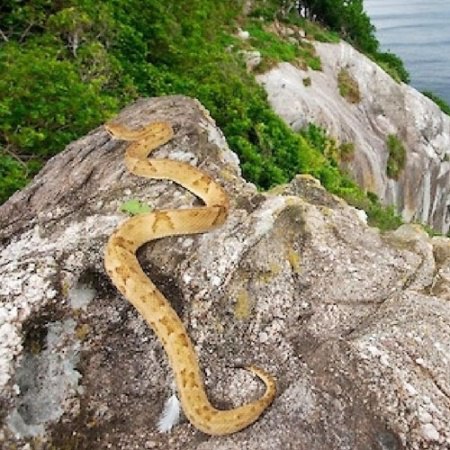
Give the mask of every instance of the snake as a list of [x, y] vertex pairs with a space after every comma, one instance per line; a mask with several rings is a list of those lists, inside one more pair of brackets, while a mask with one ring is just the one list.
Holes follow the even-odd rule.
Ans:
[[237, 432], [253, 424], [273, 401], [276, 395], [276, 385], [275, 378], [262, 369], [251, 365], [243, 367], [265, 383], [265, 393], [255, 400], [232, 409], [222, 410], [213, 406], [208, 398], [195, 349], [183, 323], [167, 299], [144, 272], [136, 256], [137, 249], [150, 241], [170, 236], [204, 233], [222, 225], [228, 216], [230, 203], [227, 193], [211, 176], [189, 163], [170, 159], [150, 159], [149, 155], [154, 150], [170, 141], [175, 136], [170, 122], [154, 122], [138, 128], [130, 128], [113, 119], [104, 125], [111, 138], [127, 142], [124, 159], [127, 170], [137, 176], [161, 180], [171, 180], [189, 191], [203, 201], [204, 205], [185, 209], [158, 209], [132, 216], [119, 225], [110, 236], [105, 248], [104, 261], [106, 272], [117, 289], [134, 307], [155, 333], [163, 347], [174, 375], [177, 391], [184, 415], [194, 427], [207, 434], [219, 436]]

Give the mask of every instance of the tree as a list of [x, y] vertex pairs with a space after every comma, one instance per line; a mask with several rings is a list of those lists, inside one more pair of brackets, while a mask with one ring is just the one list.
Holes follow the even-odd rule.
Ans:
[[375, 36], [375, 27], [371, 24], [370, 19], [365, 12], [363, 6], [363, 0], [299, 0], [298, 4], [298, 8], [302, 10], [307, 18], [318, 21], [335, 31], [341, 34], [341, 36], [363, 51], [372, 54], [378, 50], [379, 44]]

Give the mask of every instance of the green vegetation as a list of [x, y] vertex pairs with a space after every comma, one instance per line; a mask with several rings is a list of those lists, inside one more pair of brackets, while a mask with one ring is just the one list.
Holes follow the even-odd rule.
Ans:
[[[263, 90], [246, 70], [239, 51], [249, 46], [258, 49], [267, 63], [283, 60], [294, 61], [320, 71], [320, 62], [310, 44], [303, 42], [299, 44], [286, 42], [270, 30], [270, 25], [254, 17], [276, 17], [286, 2], [279, 0], [256, 1], [256, 5], [264, 5], [260, 13], [254, 10], [252, 19], [241, 16], [241, 1], [192, 0], [185, 2], [150, 0], [106, 0], [102, 2], [91, 0], [35, 0], [31, 2], [4, 0], [0, 8], [0, 201], [4, 201], [31, 178], [48, 158], [64, 148], [68, 143], [107, 120], [122, 107], [139, 96], [183, 94], [198, 98], [210, 112], [225, 134], [231, 147], [240, 157], [244, 176], [262, 189], [286, 182], [299, 173], [308, 173], [317, 177], [327, 189], [368, 212], [369, 216], [383, 228], [389, 221], [395, 222], [395, 216], [361, 191], [349, 177], [340, 171], [339, 164], [352, 159], [353, 145], [349, 143], [331, 145], [329, 140], [318, 132], [295, 133], [272, 112]], [[307, 21], [292, 12], [281, 15], [280, 21], [293, 27], [303, 27], [307, 35], [333, 42], [337, 40], [337, 34]], [[234, 37], [238, 26], [250, 30], [251, 40], [243, 42]]]
[[319, 150], [321, 154], [325, 156], [330, 163], [334, 166], [351, 161], [353, 158], [355, 149], [353, 142], [345, 142], [339, 143], [333, 138], [328, 135], [325, 129], [314, 124], [310, 124], [302, 130], [301, 134], [308, 142], [311, 146]]
[[372, 54], [378, 51], [378, 42], [375, 37], [375, 29], [363, 8], [363, 0], [300, 0], [300, 4], [305, 7], [308, 17], [312, 18], [316, 17], [318, 21], [337, 32], [345, 39], [364, 52]]
[[450, 105], [446, 103], [443, 99], [429, 91], [426, 91], [422, 92], [422, 93], [433, 101], [434, 101], [445, 114], [450, 115]]
[[[263, 58], [263, 60], [258, 69], [262, 72], [267, 70], [280, 61], [285, 61], [304, 68], [309, 67], [315, 70], [321, 70], [321, 65], [320, 60], [315, 53], [314, 46], [308, 42], [290, 42], [280, 37], [275, 33], [264, 23], [259, 20], [250, 20], [246, 25], [246, 29], [251, 35], [249, 42], [253, 48], [259, 50]], [[245, 47], [245, 44], [240, 45]]]
[[395, 80], [409, 83], [409, 75], [404, 66], [400, 58], [389, 52], [380, 52], [379, 43], [375, 35], [375, 28], [370, 21], [370, 19], [364, 11], [363, 0], [300, 0], [300, 5], [305, 8], [307, 16], [311, 20], [315, 18], [318, 22], [339, 34], [343, 38], [371, 58], [387, 71]]
[[409, 74], [405, 68], [402, 60], [396, 55], [392, 53], [388, 52], [377, 52], [374, 54], [369, 56], [395, 80], [399, 82], [409, 83], [410, 79]]
[[361, 100], [359, 88], [357, 81], [353, 78], [347, 69], [341, 69], [338, 74], [338, 86], [340, 94], [343, 97], [350, 103], [359, 103]]
[[387, 163], [387, 173], [388, 177], [397, 180], [406, 163], [406, 151], [404, 146], [396, 135], [390, 134], [388, 136], [386, 144], [388, 149], [389, 155]]
[[289, 18], [289, 21], [297, 25], [304, 30], [307, 37], [316, 41], [328, 43], [337, 43], [341, 40], [339, 34], [315, 23], [300, 17], [296, 16]]
[[28, 177], [30, 173], [26, 164], [20, 160], [7, 154], [4, 149], [0, 149], [0, 202], [5, 200], [13, 193], [17, 190], [26, 185]]
[[150, 212], [152, 209], [149, 205], [137, 199], [130, 199], [122, 204], [119, 209], [120, 211], [130, 215], [132, 216]]
[[329, 137], [324, 129], [313, 124], [311, 124], [300, 132], [301, 134], [311, 146], [319, 150], [326, 159], [328, 163], [327, 170], [322, 170], [318, 177], [326, 188], [331, 192], [341, 197], [351, 205], [362, 210], [366, 211], [369, 225], [378, 227], [383, 231], [396, 228], [402, 224], [402, 220], [395, 212], [394, 207], [385, 207], [380, 203], [378, 198], [375, 194], [370, 192], [364, 193], [349, 176], [344, 174], [339, 176], [340, 184], [334, 184], [335, 175], [332, 171], [338, 171], [337, 167], [342, 163], [348, 162], [353, 158], [354, 150], [354, 144], [349, 142], [338, 143], [333, 138]]
[[289, 43], [279, 37], [275, 34], [269, 31], [264, 29], [263, 23], [255, 21], [252, 21], [246, 25], [246, 29], [250, 34], [250, 44], [261, 52], [262, 57], [267, 59], [272, 62], [286, 61], [291, 62], [300, 56], [299, 47], [297, 44]]

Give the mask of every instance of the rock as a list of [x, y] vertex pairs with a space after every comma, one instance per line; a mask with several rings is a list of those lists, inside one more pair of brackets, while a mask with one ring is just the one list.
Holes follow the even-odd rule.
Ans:
[[432, 441], [439, 441], [440, 436], [438, 432], [434, 426], [433, 425], [428, 423], [428, 424], [423, 425], [421, 428], [422, 432], [422, 436], [423, 436], [425, 440]]
[[261, 63], [262, 59], [261, 53], [258, 51], [249, 51], [243, 50], [239, 52], [243, 57], [246, 65], [247, 71], [251, 72], [252, 71]]
[[[304, 70], [288, 63], [282, 63], [257, 77], [266, 90], [272, 107], [294, 130], [299, 130], [311, 122], [320, 125], [341, 142], [353, 142], [356, 147], [352, 160], [341, 163], [363, 189], [374, 193], [386, 204], [394, 205], [406, 222], [417, 221], [424, 223], [445, 234], [450, 230], [450, 117], [441, 112], [438, 106], [429, 99], [410, 86], [396, 82], [376, 64], [342, 40], [339, 44], [314, 42], [316, 51], [322, 62], [323, 71]], [[397, 180], [388, 177], [386, 172], [388, 157], [387, 139], [390, 134], [396, 135], [406, 148], [406, 163]], [[339, 94], [337, 78], [341, 69], [345, 69], [351, 78], [356, 81], [361, 99], [358, 103], [352, 104]], [[306, 88], [303, 82], [306, 76], [312, 81]]]
[[[211, 401], [220, 408], [229, 408], [259, 396], [264, 388], [246, 372], [232, 367], [252, 362], [277, 376], [278, 394], [273, 404], [255, 424], [236, 434], [218, 438], [202, 434], [185, 421], [168, 433], [158, 434], [157, 425], [165, 400], [172, 395], [172, 375], [160, 343], [132, 306], [118, 294], [103, 270], [103, 248], [110, 233], [125, 217], [117, 210], [123, 201], [136, 197], [161, 209], [195, 204], [194, 197], [170, 182], [146, 180], [127, 173], [122, 160], [126, 144], [112, 139], [101, 126], [49, 161], [31, 185], [13, 196], [0, 210], [0, 389], [2, 448], [155, 449], [229, 450], [338, 449], [443, 450], [450, 441], [450, 309], [447, 294], [448, 240], [430, 238], [417, 227], [405, 227], [384, 236], [361, 221], [357, 211], [325, 191], [317, 181], [307, 176], [296, 177], [291, 183], [264, 194], [242, 179], [236, 156], [230, 151], [222, 134], [199, 102], [183, 97], [168, 97], [139, 101], [122, 112], [121, 121], [137, 126], [161, 119], [172, 122], [177, 135], [155, 155], [162, 158], [170, 154], [203, 168], [227, 188], [232, 202], [231, 215], [223, 227], [211, 233], [162, 239], [146, 246], [138, 253], [142, 266], [174, 306], [187, 327], [199, 356]], [[442, 287], [435, 292], [437, 278]]]
[[244, 30], [243, 30], [239, 28], [238, 31], [237, 36], [242, 40], [248, 40], [250, 37], [250, 33], [248, 31]]

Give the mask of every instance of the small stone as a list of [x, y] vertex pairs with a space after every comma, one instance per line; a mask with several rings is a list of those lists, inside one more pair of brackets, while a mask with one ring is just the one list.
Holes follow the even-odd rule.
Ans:
[[240, 29], [239, 29], [237, 34], [240, 39], [244, 40], [248, 40], [250, 36], [250, 33], [247, 31]]
[[421, 434], [424, 439], [428, 441], [438, 441], [440, 437], [440, 435], [436, 428], [435, 428], [433, 424], [429, 423], [422, 425], [421, 430]]
[[423, 367], [427, 367], [426, 366], [425, 362], [423, 358], [417, 358], [415, 361], [417, 364]]
[[254, 69], [260, 64], [262, 60], [262, 56], [260, 52], [258, 51], [244, 51], [244, 50], [239, 52], [239, 53], [244, 59], [248, 71], [252, 71]]
[[409, 395], [410, 396], [416, 396], [417, 394], [417, 390], [409, 383], [405, 383], [405, 388]]
[[192, 238], [185, 238], [182, 240], [182, 244], [181, 244], [183, 248], [187, 248], [193, 245], [194, 241]]
[[184, 273], [182, 276], [183, 282], [187, 284], [189, 284], [191, 282], [192, 278], [188, 273]]
[[418, 416], [419, 421], [423, 424], [427, 424], [432, 422], [432, 417], [430, 413], [421, 408], [419, 411]]

